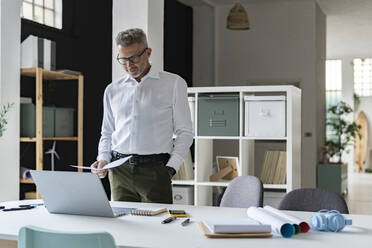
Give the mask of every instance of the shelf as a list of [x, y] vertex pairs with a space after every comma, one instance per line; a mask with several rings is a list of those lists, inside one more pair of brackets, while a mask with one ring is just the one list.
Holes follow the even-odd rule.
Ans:
[[[31, 142], [35, 143], [35, 159], [36, 163], [35, 169], [40, 171], [44, 169], [44, 154], [43, 141], [68, 141], [76, 142], [77, 150], [77, 165], [83, 165], [83, 113], [84, 99], [83, 101], [84, 93], [84, 75], [72, 75], [67, 73], [47, 70], [40, 68], [24, 68], [20, 70], [21, 76], [35, 79], [27, 81], [35, 81], [35, 126], [37, 137], [20, 137], [20, 142]], [[44, 83], [48, 83], [47, 80], [75, 80], [77, 87], [77, 130], [76, 137], [42, 137], [43, 131], [43, 89]], [[32, 184], [33, 180], [26, 180], [20, 179], [20, 183], [27, 183]], [[39, 193], [37, 190], [37, 198], [41, 198]], [[76, 171], [82, 171], [80, 168]]]
[[246, 140], [280, 140], [285, 141], [288, 139], [285, 137], [248, 137], [244, 136], [242, 137], [241, 138], [241, 139]]
[[173, 180], [172, 183], [174, 185], [195, 185], [195, 181], [193, 180]]
[[[269, 150], [280, 150], [286, 151], [285, 162], [285, 169], [287, 176], [287, 180], [285, 184], [264, 184], [263, 186], [266, 192], [285, 193], [297, 188], [301, 188], [301, 175], [300, 171], [301, 161], [301, 118], [301, 89], [291, 85], [255, 85], [257, 86], [201, 87], [188, 88], [188, 95], [195, 96], [195, 102], [189, 101], [190, 111], [193, 115], [194, 145], [194, 155], [195, 191], [194, 193], [195, 205], [213, 205], [213, 192], [219, 187], [227, 187], [231, 181], [227, 180], [210, 181], [210, 175], [213, 175], [215, 171], [216, 155], [233, 156], [238, 157], [239, 161], [237, 172], [238, 176], [242, 176], [257, 175], [261, 173], [265, 157], [265, 152]], [[276, 134], [262, 133], [263, 136], [245, 136], [246, 111], [244, 97], [249, 95], [264, 96], [285, 96], [286, 100], [285, 109], [285, 133], [281, 133], [282, 137], [272, 136]], [[218, 95], [221, 94], [233, 94], [239, 97], [239, 108], [238, 113], [239, 119], [235, 125], [239, 127], [237, 132], [228, 134], [220, 132], [217, 130], [213, 133], [205, 133], [204, 137], [198, 128], [200, 104], [200, 98], [205, 94], [213, 94]], [[224, 136], [217, 136], [220, 134]]]
[[43, 140], [60, 141], [78, 141], [78, 137], [43, 137]]
[[286, 141], [287, 139], [287, 137], [255, 137], [237, 136], [195, 136], [194, 138], [200, 139], [204, 139], [223, 140], [240, 140], [238, 139], [247, 140], [273, 140]]
[[287, 189], [287, 185], [285, 184], [264, 184], [263, 187], [264, 185], [264, 189], [285, 189], [283, 190]]
[[[44, 140], [51, 141], [78, 141], [78, 137], [43, 137], [42, 139]], [[34, 137], [21, 137], [20, 140], [22, 142], [36, 142], [36, 138]]]
[[217, 139], [224, 140], [238, 140], [241, 138], [238, 136], [197, 136], [194, 138], [201, 139], [210, 139], [219, 140]]
[[[230, 182], [231, 181], [218, 181], [214, 182], [198, 182], [194, 183], [197, 185], [204, 186], [228, 186]], [[286, 189], [287, 187], [287, 185], [285, 184], [264, 184], [264, 189]]]
[[20, 179], [20, 183], [27, 184], [34, 184], [34, 181], [31, 179]]
[[22, 142], [36, 142], [36, 138], [34, 137], [21, 137], [20, 140]]
[[[79, 79], [79, 75], [72, 75], [61, 72], [47, 70], [39, 68], [40, 69], [42, 70], [42, 74], [43, 80], [75, 80]], [[35, 78], [36, 76], [36, 72], [37, 68], [24, 68], [22, 69], [21, 70], [21, 74], [22, 76], [33, 77]]]
[[217, 181], [213, 182], [197, 182], [196, 185], [203, 186], [223, 186], [225, 187], [229, 185], [230, 181]]
[[188, 93], [190, 94], [211, 93], [237, 93], [242, 92], [242, 93], [275, 92], [281, 92], [286, 93], [290, 91], [296, 93], [297, 95], [301, 95], [301, 90], [298, 88], [292, 85], [258, 85], [256, 86], [231, 86], [215, 87], [217, 86], [211, 87], [196, 87], [188, 88]]

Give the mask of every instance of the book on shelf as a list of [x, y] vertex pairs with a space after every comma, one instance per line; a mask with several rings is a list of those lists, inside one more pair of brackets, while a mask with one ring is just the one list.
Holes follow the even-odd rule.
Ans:
[[265, 155], [262, 169], [260, 178], [263, 183], [266, 184], [285, 184], [286, 180], [286, 151], [282, 151], [270, 150], [265, 152]]

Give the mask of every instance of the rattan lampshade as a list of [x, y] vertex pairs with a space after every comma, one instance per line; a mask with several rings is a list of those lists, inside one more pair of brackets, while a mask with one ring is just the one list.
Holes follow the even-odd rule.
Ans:
[[228, 29], [237, 30], [246, 30], [250, 29], [250, 26], [248, 16], [246, 11], [242, 5], [243, 4], [237, 3], [231, 9], [227, 18], [227, 27]]

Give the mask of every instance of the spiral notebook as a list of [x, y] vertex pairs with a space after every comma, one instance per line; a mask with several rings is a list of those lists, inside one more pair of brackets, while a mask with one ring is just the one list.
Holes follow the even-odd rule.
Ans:
[[131, 211], [132, 216], [133, 215], [144, 216], [153, 216], [158, 215], [162, 213], [167, 212], [167, 209], [165, 208], [161, 208], [157, 209], [135, 209]]

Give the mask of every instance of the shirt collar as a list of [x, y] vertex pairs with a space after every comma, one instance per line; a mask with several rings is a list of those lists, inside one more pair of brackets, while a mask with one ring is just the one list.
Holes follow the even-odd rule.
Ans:
[[[142, 81], [147, 78], [151, 78], [158, 79], [160, 78], [160, 74], [159, 76], [160, 71], [157, 70], [156, 71], [152, 65], [149, 71], [142, 79]], [[135, 80], [130, 74], [128, 74], [124, 76], [124, 80], [123, 81], [124, 83], [127, 82], [132, 79], [132, 80], [136, 81]]]

